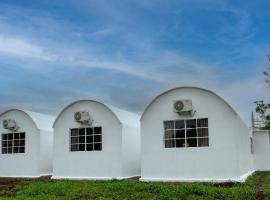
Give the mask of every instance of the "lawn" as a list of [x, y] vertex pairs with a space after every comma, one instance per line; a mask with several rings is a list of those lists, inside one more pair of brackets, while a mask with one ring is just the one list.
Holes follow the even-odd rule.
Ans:
[[270, 172], [257, 172], [248, 178], [245, 183], [228, 184], [194, 183], [144, 183], [136, 181], [118, 181], [114, 180], [110, 181], [87, 181], [51, 180], [47, 178], [34, 180], [18, 179], [0, 179], [0, 199], [4, 199], [8, 200], [15, 199], [73, 199], [97, 199], [101, 200], [106, 199], [137, 199], [161, 199], [206, 200], [241, 200], [266, 199], [270, 199]]

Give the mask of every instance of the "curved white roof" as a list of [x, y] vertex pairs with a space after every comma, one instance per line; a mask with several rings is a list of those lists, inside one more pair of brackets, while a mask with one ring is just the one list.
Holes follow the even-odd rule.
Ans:
[[116, 117], [119, 121], [121, 123], [126, 125], [138, 127], [140, 126], [140, 121], [139, 123], [140, 117], [140, 116], [134, 113], [124, 110], [118, 108], [107, 104], [101, 103], [100, 101], [88, 99], [89, 100], [79, 100], [72, 103], [65, 107], [59, 114], [55, 120], [54, 124], [53, 122], [53, 127], [54, 127], [57, 121], [65, 110], [69, 108], [71, 106], [78, 103], [82, 102], [86, 102], [86, 101], [98, 103], [104, 106], [112, 112]]
[[204, 91], [214, 95], [217, 97], [227, 105], [232, 111], [235, 115], [239, 115], [237, 113], [231, 105], [220, 96], [213, 92], [207, 89], [202, 88], [198, 87], [190, 86], [183, 86], [179, 87], [176, 87], [166, 91], [160, 94], [153, 99], [147, 106], [141, 116], [141, 120], [142, 119], [144, 115], [147, 111], [150, 106], [160, 97], [163, 96], [163, 95], [175, 90], [180, 89], [186, 89], [184, 88], [188, 89], [190, 88], [191, 89], [195, 89]]
[[51, 131], [52, 133], [53, 129], [52, 126], [55, 119], [55, 117], [53, 116], [39, 113], [26, 110], [14, 108], [5, 111], [0, 114], [0, 116], [1, 116], [6, 113], [12, 111], [16, 111], [16, 110], [24, 113], [30, 117], [38, 129], [47, 131]]

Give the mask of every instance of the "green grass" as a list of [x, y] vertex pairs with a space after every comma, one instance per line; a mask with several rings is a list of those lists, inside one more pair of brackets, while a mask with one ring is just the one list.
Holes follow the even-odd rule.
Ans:
[[261, 176], [269, 172], [256, 171], [258, 172], [253, 173], [251, 177], [250, 175], [247, 179], [246, 178], [245, 185], [250, 187], [254, 189], [255, 189], [256, 184], [258, 181], [260, 177]]
[[24, 181], [17, 183], [10, 193], [1, 191], [1, 186], [0, 189], [0, 199], [27, 199], [32, 200], [55, 199], [59, 200], [78, 199], [95, 199], [100, 200], [119, 199], [124, 200], [131, 199], [155, 199], [166, 200], [164, 199], [172, 200], [176, 199], [189, 200], [242, 200], [252, 200], [256, 199], [256, 191], [253, 189], [259, 176], [257, 173], [247, 179], [246, 183], [242, 184], [219, 184], [187, 183], [170, 184], [166, 183], [146, 183], [140, 182], [114, 181], [78, 181], [60, 180], [56, 181], [40, 180]]
[[263, 189], [263, 194], [265, 195], [266, 199], [270, 199], [270, 172], [267, 172], [265, 183]]

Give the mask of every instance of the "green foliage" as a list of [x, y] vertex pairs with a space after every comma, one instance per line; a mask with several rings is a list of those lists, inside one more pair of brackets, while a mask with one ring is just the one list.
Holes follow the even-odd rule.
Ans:
[[256, 107], [256, 111], [259, 115], [260, 119], [263, 121], [264, 125], [263, 129], [270, 129], [270, 104], [268, 103], [263, 102], [265, 101], [255, 101]]

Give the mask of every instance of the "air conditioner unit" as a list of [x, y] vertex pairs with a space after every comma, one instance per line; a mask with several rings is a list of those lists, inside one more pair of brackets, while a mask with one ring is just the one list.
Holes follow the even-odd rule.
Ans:
[[90, 116], [89, 112], [85, 111], [79, 111], [74, 113], [74, 118], [75, 122], [81, 123], [84, 124], [90, 124], [92, 122]]
[[188, 99], [184, 100], [178, 100], [174, 102], [174, 111], [180, 115], [192, 115], [194, 113], [193, 110], [192, 100]]
[[17, 125], [15, 120], [13, 119], [4, 119], [2, 123], [4, 129], [12, 130], [16, 130], [17, 129]]

